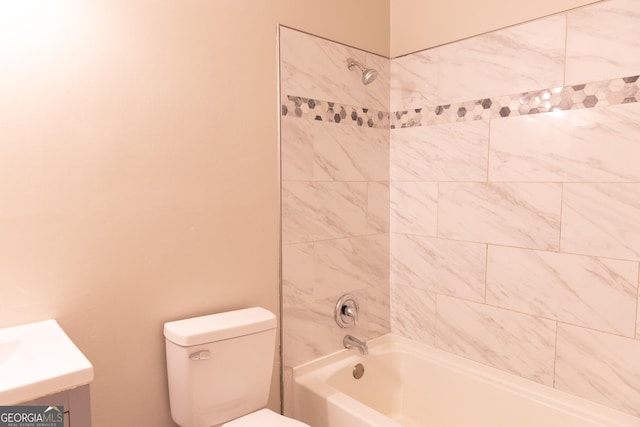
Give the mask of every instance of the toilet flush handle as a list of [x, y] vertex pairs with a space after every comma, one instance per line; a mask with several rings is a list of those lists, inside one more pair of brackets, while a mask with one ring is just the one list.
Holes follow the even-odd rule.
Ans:
[[210, 359], [210, 351], [208, 350], [203, 350], [191, 354], [189, 355], [190, 359], [195, 361], [200, 360], [206, 360]]

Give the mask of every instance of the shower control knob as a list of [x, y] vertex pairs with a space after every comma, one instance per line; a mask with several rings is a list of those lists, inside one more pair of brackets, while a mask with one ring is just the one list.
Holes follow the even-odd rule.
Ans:
[[359, 309], [359, 304], [355, 296], [351, 294], [345, 294], [338, 300], [336, 304], [334, 317], [336, 322], [341, 328], [345, 328], [357, 325]]

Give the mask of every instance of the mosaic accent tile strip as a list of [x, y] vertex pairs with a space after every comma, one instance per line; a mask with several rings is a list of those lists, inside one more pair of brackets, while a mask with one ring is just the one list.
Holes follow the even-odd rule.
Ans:
[[640, 101], [640, 75], [626, 77], [577, 85], [551, 88], [510, 95], [428, 107], [390, 113], [318, 100], [289, 95], [282, 105], [282, 115], [322, 121], [375, 128], [390, 129], [424, 126], [466, 121], [493, 119], [560, 111], [616, 105]]
[[312, 99], [288, 95], [287, 100], [282, 103], [281, 110], [282, 116], [291, 116], [313, 120], [375, 128], [390, 129], [390, 113], [359, 107], [344, 105], [333, 102]]
[[488, 98], [392, 113], [390, 126], [392, 129], [419, 126], [426, 126], [438, 124], [466, 121], [511, 117], [549, 112], [606, 106], [636, 102], [640, 101], [640, 75], [577, 85], [546, 89], [492, 98]]

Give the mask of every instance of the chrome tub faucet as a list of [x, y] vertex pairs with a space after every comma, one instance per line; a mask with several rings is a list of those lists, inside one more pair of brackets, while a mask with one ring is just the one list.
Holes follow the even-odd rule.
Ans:
[[353, 348], [357, 348], [362, 355], [368, 355], [368, 347], [366, 342], [360, 340], [350, 335], [346, 335], [343, 340], [343, 344], [345, 348], [349, 349]]

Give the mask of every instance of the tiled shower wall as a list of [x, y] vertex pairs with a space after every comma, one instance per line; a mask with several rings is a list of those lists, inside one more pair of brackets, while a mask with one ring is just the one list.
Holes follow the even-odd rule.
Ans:
[[636, 0], [613, 0], [392, 60], [391, 69], [391, 106], [392, 118], [390, 167], [391, 237], [391, 331], [541, 383], [640, 416], [640, 331], [638, 327], [638, 291], [640, 251], [640, 102], [638, 75], [640, 71], [640, 2]]
[[[289, 403], [290, 368], [343, 348], [342, 339], [348, 333], [364, 340], [389, 332], [389, 127], [370, 127], [365, 123], [379, 121], [377, 112], [385, 112], [388, 119], [389, 79], [389, 60], [286, 28], [280, 28], [280, 65], [283, 112], [281, 127], [282, 231], [282, 298], [283, 354], [285, 403]], [[336, 302], [344, 293], [352, 293], [358, 298], [361, 310], [357, 327], [343, 330], [335, 323], [333, 315]], [[381, 72], [376, 81], [366, 87], [360, 82], [361, 73], [347, 70], [347, 60], [351, 57]], [[317, 120], [313, 111], [324, 109], [323, 120]], [[353, 106], [348, 112], [337, 103]], [[331, 100], [331, 105], [318, 101], [312, 99]]]
[[[637, 314], [640, 253], [640, 75], [640, 1], [612, 0], [389, 61], [366, 53], [286, 29], [281, 30], [283, 273], [283, 341], [285, 381], [293, 366], [340, 349], [343, 334], [331, 318], [336, 298], [348, 290], [357, 294], [364, 306], [361, 325], [348, 333], [368, 338], [391, 331], [636, 415], [640, 415], [640, 321]], [[370, 86], [361, 85], [358, 73], [346, 70], [345, 60], [349, 55], [380, 70], [382, 76]]]

